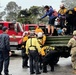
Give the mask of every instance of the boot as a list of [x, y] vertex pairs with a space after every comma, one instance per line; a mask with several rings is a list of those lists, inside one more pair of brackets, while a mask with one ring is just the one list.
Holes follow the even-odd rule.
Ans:
[[43, 65], [43, 73], [47, 73], [47, 66]]

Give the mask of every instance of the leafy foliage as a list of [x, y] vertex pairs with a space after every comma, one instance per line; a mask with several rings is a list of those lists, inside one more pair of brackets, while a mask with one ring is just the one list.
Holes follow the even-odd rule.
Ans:
[[[6, 6], [5, 11], [6, 17], [5, 15], [5, 20], [11, 21], [15, 20], [20, 22], [23, 23], [36, 23], [34, 24], [39, 23], [38, 18], [39, 18], [43, 15], [45, 14], [44, 7], [42, 6], [43, 7], [39, 6], [33, 6], [28, 9], [21, 10], [21, 6], [19, 6], [14, 2], [13, 1], [9, 2]], [[42, 22], [46, 23], [48, 19], [48, 17], [44, 18], [41, 22]], [[3, 14], [3, 13], [4, 12], [0, 13], [0, 18], [2, 18]]]
[[67, 8], [70, 9], [75, 7], [76, 5], [76, 0], [62, 0], [62, 4], [63, 2]]
[[[38, 18], [39, 18], [45, 13], [43, 7], [37, 6], [33, 6], [28, 9], [22, 10], [21, 10], [19, 14], [18, 15], [18, 21], [22, 22], [23, 23], [38, 23]], [[46, 22], [47, 20], [47, 18], [43, 19], [43, 22]]]
[[16, 4], [16, 3], [12, 1], [10, 2], [6, 5], [6, 6], [5, 10], [7, 14], [6, 19], [7, 20], [8, 19], [10, 21], [18, 19], [17, 18], [17, 16], [19, 12], [21, 9], [21, 7]]

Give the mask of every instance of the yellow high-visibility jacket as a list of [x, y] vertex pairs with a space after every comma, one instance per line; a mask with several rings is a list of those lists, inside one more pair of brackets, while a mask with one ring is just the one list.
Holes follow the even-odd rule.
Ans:
[[[26, 42], [28, 40], [28, 36], [24, 36], [22, 39], [22, 42]], [[24, 48], [24, 45], [22, 45], [22, 48]]]
[[[30, 47], [31, 45], [31, 38], [29, 38], [26, 43], [26, 54], [30, 53], [29, 52], [28, 49], [33, 50], [37, 50], [34, 48], [36, 47], [37, 48], [39, 53], [40, 53], [41, 49], [39, 42], [38, 44], [38, 39], [36, 38], [32, 38], [32, 47]], [[35, 47], [33, 47], [34, 45]]]
[[65, 7], [64, 9], [60, 9], [58, 12], [59, 14], [64, 15], [65, 15], [65, 14], [67, 10]]
[[[49, 46], [45, 46], [43, 47], [42, 48], [40, 54], [43, 56], [47, 55], [46, 54], [46, 50], [48, 50]], [[50, 50], [55, 50], [55, 47], [50, 47], [49, 51]]]
[[45, 43], [46, 39], [46, 35], [43, 35], [42, 39], [38, 39], [39, 44], [41, 44], [43, 46]]

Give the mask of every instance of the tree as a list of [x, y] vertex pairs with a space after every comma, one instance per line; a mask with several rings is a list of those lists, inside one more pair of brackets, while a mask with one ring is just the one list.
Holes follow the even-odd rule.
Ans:
[[[42, 15], [46, 14], [45, 13], [43, 5], [42, 7], [38, 6], [33, 6], [28, 9], [21, 10], [18, 15], [18, 21], [22, 22], [23, 23], [33, 23], [31, 24], [36, 23], [34, 24], [38, 23], [38, 17], [39, 19]], [[48, 19], [47, 17], [45, 18], [40, 22], [42, 22], [46, 23]]]
[[9, 2], [6, 6], [5, 10], [7, 14], [6, 19], [10, 20], [8, 21], [16, 20], [17, 18], [17, 16], [21, 9], [21, 6], [18, 6], [15, 2], [11, 1], [12, 2]]
[[62, 3], [64, 3], [66, 7], [66, 8], [70, 9], [75, 7], [76, 5], [76, 0], [62, 0]]
[[29, 17], [31, 14], [28, 9], [24, 9], [26, 10], [21, 10], [18, 15], [18, 19], [17, 20], [22, 23], [31, 23]]
[[0, 20], [2, 20], [2, 17], [6, 14], [4, 10], [3, 12], [0, 12]]

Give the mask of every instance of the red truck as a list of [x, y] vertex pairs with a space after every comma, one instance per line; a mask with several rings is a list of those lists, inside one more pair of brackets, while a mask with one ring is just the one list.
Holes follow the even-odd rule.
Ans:
[[20, 23], [18, 22], [15, 23], [11, 22], [4, 21], [0, 21], [0, 35], [2, 32], [2, 27], [5, 26], [9, 28], [8, 33], [8, 34], [10, 37], [10, 47], [13, 47], [15, 51], [16, 50], [19, 49], [19, 45], [18, 47], [19, 44], [18, 43], [22, 37], [23, 33], [23, 29]]

